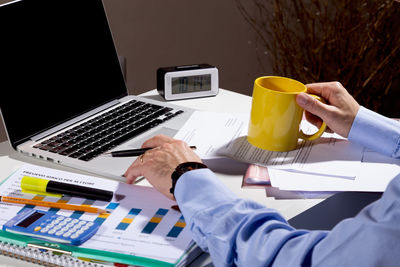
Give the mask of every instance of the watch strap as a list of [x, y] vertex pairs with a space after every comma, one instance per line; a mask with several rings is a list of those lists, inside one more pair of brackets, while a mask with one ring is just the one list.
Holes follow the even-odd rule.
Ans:
[[170, 189], [170, 193], [172, 193], [174, 195], [175, 188], [177, 181], [181, 176], [183, 174], [189, 171], [197, 169], [208, 168], [205, 164], [198, 162], [184, 162], [186, 163], [182, 163], [177, 166], [171, 176], [172, 182], [172, 186]]

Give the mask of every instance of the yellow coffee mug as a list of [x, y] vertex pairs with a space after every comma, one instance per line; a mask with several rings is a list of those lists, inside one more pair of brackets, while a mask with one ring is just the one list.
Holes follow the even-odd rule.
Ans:
[[[296, 95], [302, 92], [306, 93], [307, 89], [305, 85], [298, 81], [289, 78], [274, 76], [259, 77], [255, 80], [252, 101], [251, 115], [250, 120], [247, 139], [249, 143], [259, 148], [272, 151], [278, 151], [282, 152], [296, 149], [299, 138], [306, 140], [314, 140], [320, 137], [326, 129], [326, 125], [324, 121], [319, 130], [314, 134], [310, 135], [306, 135], [299, 129], [303, 114], [303, 110], [296, 102]], [[321, 101], [323, 101], [319, 96], [311, 95]]]

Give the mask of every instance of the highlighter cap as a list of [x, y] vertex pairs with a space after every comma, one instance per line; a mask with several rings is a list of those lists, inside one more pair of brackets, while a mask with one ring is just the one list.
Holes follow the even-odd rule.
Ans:
[[49, 180], [26, 176], [23, 176], [21, 180], [21, 188], [23, 193], [36, 194], [45, 195], [55, 197], [62, 197], [62, 194], [55, 194], [46, 192], [47, 188], [47, 183], [48, 185]]

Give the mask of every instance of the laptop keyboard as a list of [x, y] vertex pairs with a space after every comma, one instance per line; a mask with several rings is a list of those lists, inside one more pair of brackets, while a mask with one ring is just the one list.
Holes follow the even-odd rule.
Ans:
[[182, 113], [182, 110], [175, 111], [171, 108], [143, 102], [135, 100], [132, 100], [127, 103], [99, 116], [40, 143], [33, 147], [36, 148], [85, 161], [87, 161], [148, 130]]

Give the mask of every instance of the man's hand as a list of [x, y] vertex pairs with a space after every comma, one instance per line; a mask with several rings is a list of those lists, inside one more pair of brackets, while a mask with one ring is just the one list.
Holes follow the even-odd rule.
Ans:
[[178, 165], [185, 162], [202, 162], [200, 159], [184, 141], [176, 140], [164, 135], [158, 135], [144, 142], [143, 147], [151, 147], [155, 149], [149, 150], [144, 154], [137, 158], [124, 174], [126, 178], [127, 183], [131, 183], [135, 181], [137, 177], [143, 176], [159, 191], [170, 199], [174, 200], [174, 196], [169, 192], [172, 185], [171, 175]]
[[347, 137], [351, 128], [352, 124], [360, 106], [356, 101], [339, 82], [329, 82], [325, 83], [321, 83], [307, 84], [308, 93], [319, 95], [327, 101], [327, 105], [304, 93], [300, 93], [296, 98], [297, 103], [306, 111], [306, 119], [318, 127], [322, 124], [321, 119], [325, 122], [330, 129], [335, 132], [344, 137]]

